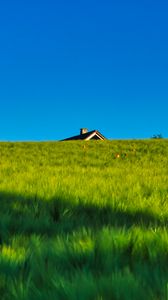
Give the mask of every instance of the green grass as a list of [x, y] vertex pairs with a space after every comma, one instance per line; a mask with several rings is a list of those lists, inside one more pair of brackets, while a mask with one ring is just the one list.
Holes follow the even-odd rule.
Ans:
[[168, 140], [148, 140], [146, 141], [112, 141], [25, 143], [0, 143], [0, 299], [5, 300], [129, 300], [168, 300], [168, 153]]

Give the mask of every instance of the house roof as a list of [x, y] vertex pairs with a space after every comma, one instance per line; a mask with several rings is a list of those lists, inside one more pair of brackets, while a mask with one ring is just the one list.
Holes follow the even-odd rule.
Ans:
[[89, 140], [93, 138], [93, 139], [96, 138], [101, 140], [105, 140], [106, 138], [97, 130], [93, 130], [82, 134], [67, 138], [61, 141], [76, 140]]

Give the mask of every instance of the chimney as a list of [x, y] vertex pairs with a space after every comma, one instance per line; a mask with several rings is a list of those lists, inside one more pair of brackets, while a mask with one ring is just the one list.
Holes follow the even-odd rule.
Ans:
[[84, 134], [88, 132], [88, 129], [86, 128], [81, 128], [80, 131], [80, 135]]

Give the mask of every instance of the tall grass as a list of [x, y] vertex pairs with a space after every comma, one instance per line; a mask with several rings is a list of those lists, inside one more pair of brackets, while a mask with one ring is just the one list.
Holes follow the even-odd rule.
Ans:
[[25, 143], [0, 143], [0, 290], [1, 299], [28, 300], [72, 299], [89, 300], [125, 300], [134, 299], [164, 300], [168, 299], [168, 234], [167, 230], [168, 212], [168, 140], [149, 140], [147, 141], [112, 141]]

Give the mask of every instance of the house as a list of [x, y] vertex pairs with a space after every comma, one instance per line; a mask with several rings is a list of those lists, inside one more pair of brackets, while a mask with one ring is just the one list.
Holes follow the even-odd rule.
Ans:
[[80, 134], [72, 137], [67, 138], [61, 141], [77, 140], [106, 140], [106, 138], [97, 130], [88, 131], [88, 129], [86, 128], [81, 128], [80, 130]]

